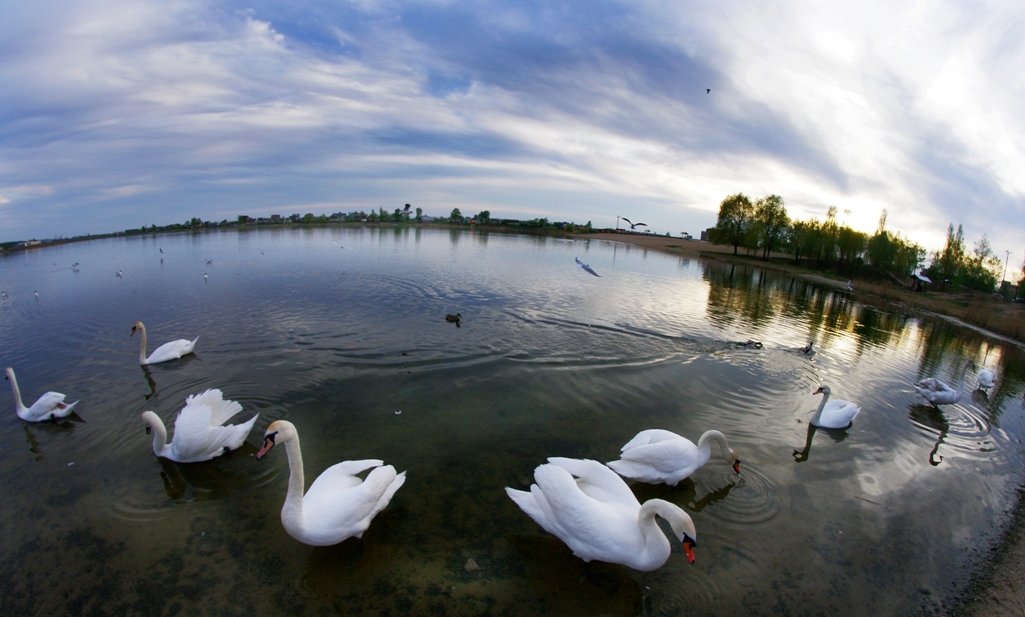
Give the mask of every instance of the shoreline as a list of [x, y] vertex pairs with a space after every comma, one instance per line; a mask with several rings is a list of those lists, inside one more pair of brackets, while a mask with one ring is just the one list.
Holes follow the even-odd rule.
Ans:
[[[1025, 615], [1025, 486], [1017, 489], [1017, 500], [1011, 507], [1006, 529], [990, 548], [979, 570], [969, 575], [962, 593], [958, 596], [942, 597], [937, 614], [962, 617], [983, 617], [1015, 615]], [[631, 233], [593, 233], [571, 235], [575, 239], [593, 239], [618, 242], [675, 255], [686, 254], [705, 259], [728, 261], [781, 272], [826, 286], [842, 289], [846, 287], [846, 280], [809, 272], [799, 267], [790, 268], [783, 264], [757, 261], [743, 256], [734, 257], [732, 247], [713, 244], [704, 241]], [[914, 292], [904, 291], [908, 298], [896, 298], [888, 294], [874, 293], [871, 289], [865, 292], [854, 291], [861, 301], [920, 312], [949, 320], [961, 326], [978, 330], [985, 334], [1019, 346], [1025, 346], [1021, 341], [966, 322], [954, 315], [947, 315], [931, 307], [916, 305]], [[860, 290], [862, 283], [855, 280], [855, 289]]]

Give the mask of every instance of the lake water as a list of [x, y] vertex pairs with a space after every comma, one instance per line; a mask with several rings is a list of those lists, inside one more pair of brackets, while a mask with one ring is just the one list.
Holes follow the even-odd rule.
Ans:
[[[964, 328], [861, 305], [858, 297], [757, 270], [661, 254], [615, 243], [413, 229], [333, 228], [217, 232], [94, 240], [0, 258], [0, 364], [15, 368], [25, 400], [52, 388], [80, 401], [75, 421], [29, 424], [16, 418], [9, 390], [2, 393], [0, 552], [0, 615], [544, 615], [890, 615], [939, 612], [984, 565], [1005, 526], [1023, 479], [1025, 356], [1020, 347]], [[712, 427], [725, 433], [744, 463], [739, 479], [719, 456], [678, 488], [634, 484], [637, 497], [670, 499], [692, 513], [698, 532], [697, 563], [689, 565], [677, 544], [666, 566], [648, 574], [609, 564], [585, 564], [518, 510], [502, 489], [527, 487], [534, 468], [550, 455], [611, 460], [637, 431], [655, 426], [694, 438]], [[287, 537], [278, 520], [289, 474], [283, 449], [258, 462], [253, 455], [268, 424], [279, 417], [292, 421], [300, 432], [308, 482], [327, 466], [344, 459], [381, 458], [408, 473], [408, 481], [362, 538], [326, 548], [310, 548]], [[260, 418], [243, 448], [208, 463], [181, 465], [154, 458], [139, 413], [152, 409], [170, 425], [186, 396], [215, 386]], [[965, 357], [998, 370], [998, 386], [986, 396], [969, 373], [962, 402], [936, 410], [923, 404], [909, 384], [929, 374], [953, 381]], [[821, 399], [811, 393], [822, 382], [864, 409], [850, 430], [809, 432], [808, 420]], [[152, 349], [165, 340], [200, 337], [195, 356], [141, 370], [131, 324], [145, 321]], [[600, 279], [575, 267], [574, 257], [591, 264]], [[818, 352], [809, 358], [797, 350], [811, 339]], [[749, 338], [763, 343], [761, 349], [736, 346]], [[443, 318], [459, 311], [460, 328]]]

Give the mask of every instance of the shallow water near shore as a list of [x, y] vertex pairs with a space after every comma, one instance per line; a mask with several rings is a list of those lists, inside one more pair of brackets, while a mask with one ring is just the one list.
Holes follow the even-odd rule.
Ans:
[[[0, 363], [14, 368], [26, 403], [53, 389], [80, 401], [72, 422], [28, 424], [17, 419], [9, 389], [0, 394], [0, 481], [3, 485], [0, 615], [64, 614], [179, 615], [488, 614], [527, 615], [899, 614], [940, 612], [984, 562], [1006, 523], [1023, 478], [1025, 356], [1020, 347], [945, 322], [884, 311], [860, 304], [855, 296], [778, 274], [663, 254], [615, 243], [434, 230], [335, 227], [311, 229], [268, 229], [94, 240], [0, 258]], [[631, 485], [639, 499], [666, 498], [692, 513], [698, 532], [697, 563], [689, 565], [678, 545], [664, 567], [648, 574], [609, 564], [584, 564], [519, 510], [502, 489], [529, 487], [533, 469], [550, 455], [611, 460], [636, 432], [656, 426], [694, 439], [710, 428], [724, 432], [744, 463], [739, 478], [719, 456], [678, 487]], [[268, 423], [281, 417], [298, 426], [308, 482], [326, 467], [344, 459], [379, 458], [408, 473], [408, 481], [362, 538], [327, 548], [309, 548], [287, 537], [278, 519], [289, 473], [283, 450], [258, 461], [253, 456]], [[152, 409], [170, 425], [187, 395], [216, 387], [260, 418], [243, 448], [208, 463], [181, 465], [154, 458], [139, 413]], [[910, 384], [927, 375], [954, 382], [965, 358], [997, 370], [998, 386], [984, 394], [969, 372], [961, 402], [938, 410], [925, 405]], [[820, 383], [863, 408], [848, 431], [809, 430], [808, 421], [821, 399], [811, 394]], [[138, 365], [139, 340], [128, 336], [135, 319], [147, 323], [151, 349], [170, 339], [200, 337], [195, 356], [143, 369]], [[594, 277], [575, 265], [576, 256], [602, 276]], [[458, 327], [444, 316], [460, 312]], [[799, 351], [812, 340], [815, 354]]]

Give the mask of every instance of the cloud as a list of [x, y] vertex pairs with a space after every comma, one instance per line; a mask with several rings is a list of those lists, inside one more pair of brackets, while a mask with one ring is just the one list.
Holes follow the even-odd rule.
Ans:
[[[598, 1], [586, 4], [470, 2], [212, 3], [205, 0], [82, 2], [67, 6], [47, 0], [10, 6], [0, 27], [0, 82], [15, 85], [0, 92], [0, 176], [11, 185], [52, 187], [48, 194], [3, 189], [9, 239], [104, 231], [196, 216], [220, 220], [249, 210], [320, 204], [341, 210], [415, 202], [427, 211], [490, 209], [495, 216], [577, 220], [612, 226], [617, 215], [641, 213], [658, 231], [698, 230], [713, 225], [720, 200], [729, 193], [781, 194], [794, 218], [823, 217], [829, 205], [848, 212], [846, 222], [871, 232], [886, 208], [890, 227], [935, 250], [950, 223], [964, 222], [969, 240], [986, 233], [996, 250], [1015, 246], [1023, 232], [1025, 121], [1018, 110], [1025, 91], [1019, 68], [1025, 61], [1024, 10], [1013, 2], [994, 2], [983, 11], [968, 3], [929, 1], [901, 7], [881, 2], [837, 6], [808, 1], [766, 5]], [[75, 217], [34, 217], [38, 211], [70, 209]], [[980, 214], [966, 221], [966, 204], [978, 205]]]

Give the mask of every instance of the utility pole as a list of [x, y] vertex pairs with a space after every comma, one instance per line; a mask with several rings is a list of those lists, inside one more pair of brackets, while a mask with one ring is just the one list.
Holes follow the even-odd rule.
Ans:
[[1001, 285], [1006, 279], [1006, 274], [1010, 250], [1005, 250], [1005, 267], [1003, 275], [1001, 281]]

